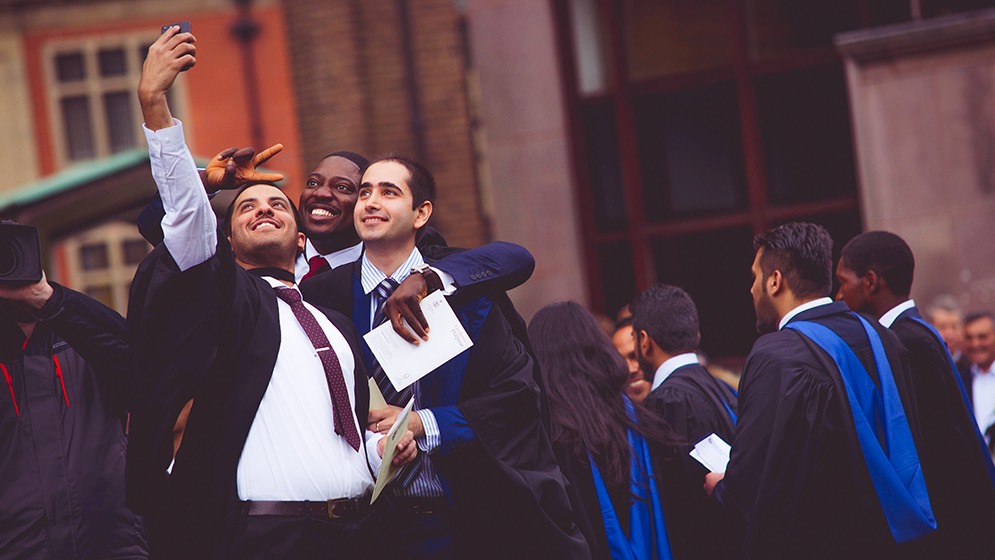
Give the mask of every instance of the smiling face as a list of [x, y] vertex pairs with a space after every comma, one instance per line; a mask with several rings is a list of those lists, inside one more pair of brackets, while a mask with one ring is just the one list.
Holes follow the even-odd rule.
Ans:
[[408, 183], [410, 175], [406, 167], [395, 161], [386, 160], [372, 164], [364, 174], [354, 214], [355, 227], [359, 236], [369, 248], [374, 248], [379, 244], [401, 245], [414, 245], [416, 231], [427, 223], [432, 211], [432, 202], [425, 201], [413, 208], [413, 195]]
[[969, 323], [965, 326], [965, 352], [972, 363], [979, 366], [983, 370], [988, 369], [995, 360], [995, 324], [989, 317], [983, 317]]
[[236, 258], [245, 268], [270, 267], [292, 270], [297, 251], [303, 250], [304, 236], [298, 229], [291, 203], [282, 191], [272, 185], [256, 184], [245, 188], [234, 201], [231, 219], [231, 233], [229, 239]]
[[352, 218], [357, 199], [358, 188], [361, 178], [360, 168], [353, 162], [341, 156], [329, 156], [319, 163], [308, 178], [299, 200], [299, 204], [305, 233], [315, 242], [342, 232], [354, 232]]

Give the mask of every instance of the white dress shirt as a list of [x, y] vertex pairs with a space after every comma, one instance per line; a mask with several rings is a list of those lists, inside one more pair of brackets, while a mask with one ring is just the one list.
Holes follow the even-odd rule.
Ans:
[[[378, 469], [380, 461], [375, 444], [380, 438], [358, 423], [353, 413], [349, 415], [359, 432], [367, 434], [366, 457], [352, 449], [343, 437], [334, 432], [333, 407], [323, 367], [315, 349], [287, 303], [277, 298], [280, 326], [280, 346], [272, 376], [249, 431], [237, 469], [237, 486], [240, 500], [265, 500], [318, 501], [336, 498], [361, 496], [374, 485], [370, 468]], [[321, 312], [304, 302], [324, 331], [341, 365], [351, 407], [355, 407], [354, 358], [346, 339]], [[280, 281], [265, 277], [273, 287], [285, 286]]]
[[661, 364], [657, 369], [655, 373], [652, 386], [652, 390], [656, 389], [678, 368], [693, 364], [698, 364], [698, 358], [696, 353], [690, 352], [677, 355], [670, 358]]
[[795, 316], [805, 311], [821, 306], [833, 303], [832, 299], [828, 297], [825, 297], [807, 302], [800, 305], [788, 312], [779, 322], [778, 330], [783, 329], [786, 324]]
[[299, 284], [303, 276], [307, 274], [310, 269], [309, 260], [315, 256], [320, 256], [325, 259], [331, 270], [345, 264], [352, 263], [359, 259], [363, 252], [363, 245], [361, 241], [355, 245], [322, 256], [315, 248], [310, 240], [306, 240], [305, 252], [298, 254], [295, 264], [295, 274], [296, 282]]
[[976, 365], [972, 364], [971, 368], [972, 380], [972, 396], [975, 415], [982, 435], [995, 421], [995, 361], [987, 369], [982, 370]]
[[897, 305], [879, 318], [879, 323], [885, 327], [890, 328], [899, 315], [905, 311], [914, 307], [915, 307], [915, 302], [911, 299]]
[[[322, 365], [313, 346], [287, 304], [275, 297], [279, 313], [281, 341], [273, 374], [250, 429], [237, 470], [237, 489], [242, 500], [323, 500], [363, 495], [373, 484], [372, 470], [379, 469], [380, 459], [376, 450], [380, 435], [366, 432], [365, 452], [353, 450], [342, 437], [334, 433], [331, 401]], [[165, 213], [162, 223], [166, 247], [181, 270], [186, 270], [213, 257], [217, 246], [216, 220], [183, 136], [182, 124], [177, 120], [174, 126], [154, 131], [143, 127], [149, 148], [151, 169], [163, 201]], [[322, 313], [305, 303], [323, 329], [340, 362], [350, 400], [354, 404], [354, 358], [345, 338]], [[284, 286], [278, 280], [265, 278], [272, 286]]]

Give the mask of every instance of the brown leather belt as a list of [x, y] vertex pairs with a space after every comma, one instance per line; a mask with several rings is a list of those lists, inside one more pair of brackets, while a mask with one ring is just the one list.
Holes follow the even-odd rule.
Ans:
[[245, 501], [240, 503], [248, 516], [259, 516], [263, 515], [274, 516], [324, 517], [331, 519], [353, 519], [361, 516], [370, 510], [370, 496], [356, 498], [345, 498], [323, 501]]

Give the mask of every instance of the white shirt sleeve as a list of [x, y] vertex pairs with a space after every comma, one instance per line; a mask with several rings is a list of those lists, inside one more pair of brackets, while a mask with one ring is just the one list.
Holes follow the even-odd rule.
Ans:
[[161, 222], [166, 246], [180, 270], [186, 270], [209, 259], [215, 254], [217, 242], [217, 221], [202, 183], [192, 156], [185, 143], [182, 124], [174, 118], [174, 126], [154, 131], [142, 126], [148, 145], [152, 174], [162, 199], [165, 215]]
[[416, 411], [420, 416], [425, 436], [415, 439], [420, 451], [430, 453], [440, 445], [441, 441], [441, 436], [439, 428], [433, 412], [429, 409], [421, 409]]
[[382, 463], [382, 459], [378, 452], [378, 444], [386, 435], [366, 430], [366, 447], [368, 463], [373, 472], [374, 473], [378, 473]]
[[435, 267], [430, 267], [439, 277], [443, 286], [441, 290], [444, 296], [449, 296], [454, 294], [457, 290], [454, 278], [449, 274]]

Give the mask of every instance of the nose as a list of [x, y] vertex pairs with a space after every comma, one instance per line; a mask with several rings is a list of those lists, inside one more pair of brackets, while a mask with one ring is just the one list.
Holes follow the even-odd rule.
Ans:
[[366, 207], [368, 211], [371, 209], [375, 209], [380, 207], [379, 200], [379, 196], [375, 190], [366, 197], [365, 202]]
[[256, 214], [258, 216], [264, 216], [262, 215], [271, 216], [275, 214], [270, 204], [263, 202], [258, 206]]

